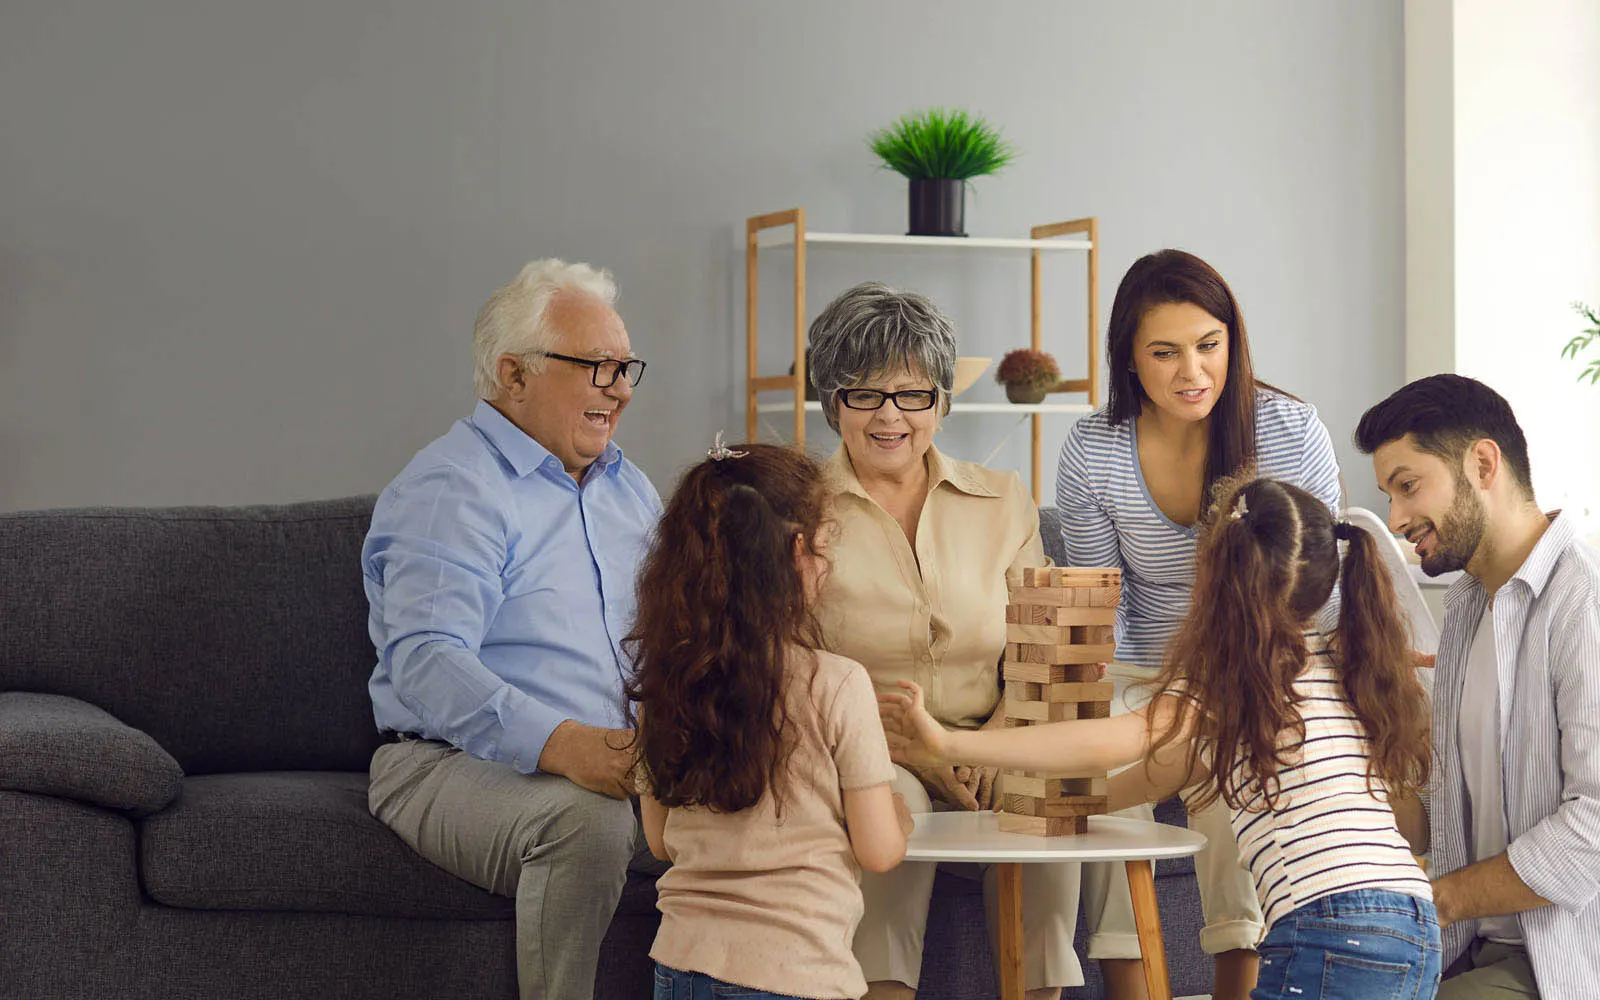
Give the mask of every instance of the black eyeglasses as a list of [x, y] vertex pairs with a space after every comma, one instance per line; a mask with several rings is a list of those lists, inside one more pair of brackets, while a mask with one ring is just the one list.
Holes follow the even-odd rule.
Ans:
[[871, 389], [849, 388], [837, 390], [837, 398], [845, 407], [855, 410], [876, 410], [892, 399], [901, 412], [926, 411], [934, 406], [938, 398], [938, 390], [904, 390], [896, 392], [885, 392]]
[[638, 359], [622, 361], [614, 359], [587, 359], [551, 352], [533, 352], [537, 355], [591, 368], [592, 385], [601, 388], [607, 388], [614, 385], [619, 375], [626, 378], [634, 388], [640, 385], [646, 365], [645, 361]]

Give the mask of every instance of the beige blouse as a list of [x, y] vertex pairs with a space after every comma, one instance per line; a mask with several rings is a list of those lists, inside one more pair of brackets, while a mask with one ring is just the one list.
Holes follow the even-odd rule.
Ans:
[[1041, 541], [1037, 508], [1017, 473], [992, 471], [976, 464], [951, 460], [931, 446], [927, 454], [929, 489], [918, 523], [915, 553], [897, 521], [866, 494], [842, 445], [826, 463], [840, 533], [832, 551], [832, 568], [817, 608], [828, 649], [862, 663], [879, 690], [895, 689], [897, 680], [908, 679], [924, 687], [928, 710], [944, 724], [973, 729], [989, 719], [999, 700], [999, 663], [1004, 651], [1008, 574], [1019, 579], [1021, 568], [1048, 565]]

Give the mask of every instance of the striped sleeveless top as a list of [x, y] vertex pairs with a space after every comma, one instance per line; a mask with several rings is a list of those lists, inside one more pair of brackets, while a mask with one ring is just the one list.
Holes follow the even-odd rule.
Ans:
[[1339, 667], [1329, 654], [1329, 636], [1308, 632], [1306, 641], [1312, 656], [1294, 685], [1305, 726], [1305, 742], [1296, 747], [1296, 733], [1286, 731], [1281, 740], [1292, 766], [1279, 768], [1279, 791], [1272, 811], [1266, 811], [1259, 790], [1246, 798], [1243, 809], [1229, 811], [1242, 862], [1254, 879], [1266, 926], [1311, 901], [1345, 891], [1367, 889], [1401, 892], [1432, 901], [1431, 886], [1400, 833], [1385, 790], [1380, 784], [1369, 789], [1367, 779], [1370, 744], [1344, 694]]
[[[1078, 420], [1068, 432], [1058, 466], [1055, 500], [1060, 511], [1064, 546], [1068, 565], [1117, 567], [1123, 569], [1122, 594], [1116, 621], [1117, 660], [1150, 668], [1160, 667], [1167, 643], [1187, 614], [1194, 580], [1197, 527], [1179, 525], [1164, 515], [1148, 492], [1138, 458], [1136, 421], [1112, 424], [1103, 408]], [[1313, 406], [1261, 388], [1256, 395], [1257, 466], [1259, 474], [1295, 484], [1325, 502], [1337, 517], [1342, 505], [1339, 470], [1328, 431]], [[1330, 629], [1336, 623], [1337, 593], [1317, 623]]]

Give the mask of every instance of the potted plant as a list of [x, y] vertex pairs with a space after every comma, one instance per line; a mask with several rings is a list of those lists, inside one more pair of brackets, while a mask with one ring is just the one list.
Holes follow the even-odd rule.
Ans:
[[1004, 384], [1008, 401], [1020, 404], [1036, 404], [1042, 402], [1046, 396], [1061, 380], [1059, 368], [1054, 358], [1046, 352], [1029, 349], [1019, 349], [1006, 353], [996, 371], [996, 381]]
[[869, 137], [869, 148], [882, 160], [883, 166], [909, 179], [909, 236], [964, 236], [964, 190], [971, 178], [995, 173], [1014, 159], [1015, 151], [986, 120], [965, 111], [935, 108], [909, 114]]
[[[1576, 301], [1573, 308], [1591, 324], [1591, 328], [1576, 336], [1563, 348], [1562, 357], [1577, 359], [1579, 354], [1593, 343], [1600, 339], [1600, 316], [1595, 309]], [[1579, 382], [1587, 377], [1592, 384], [1600, 383], [1600, 357], [1589, 361], [1586, 368], [1578, 375]]]

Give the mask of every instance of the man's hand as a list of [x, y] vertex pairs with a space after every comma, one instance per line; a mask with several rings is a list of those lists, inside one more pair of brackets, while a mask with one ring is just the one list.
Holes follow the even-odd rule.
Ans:
[[633, 791], [630, 773], [635, 761], [632, 730], [615, 730], [589, 726], [569, 719], [564, 721], [551, 733], [540, 756], [539, 767], [542, 771], [563, 776], [585, 789], [617, 799], [626, 799]]

